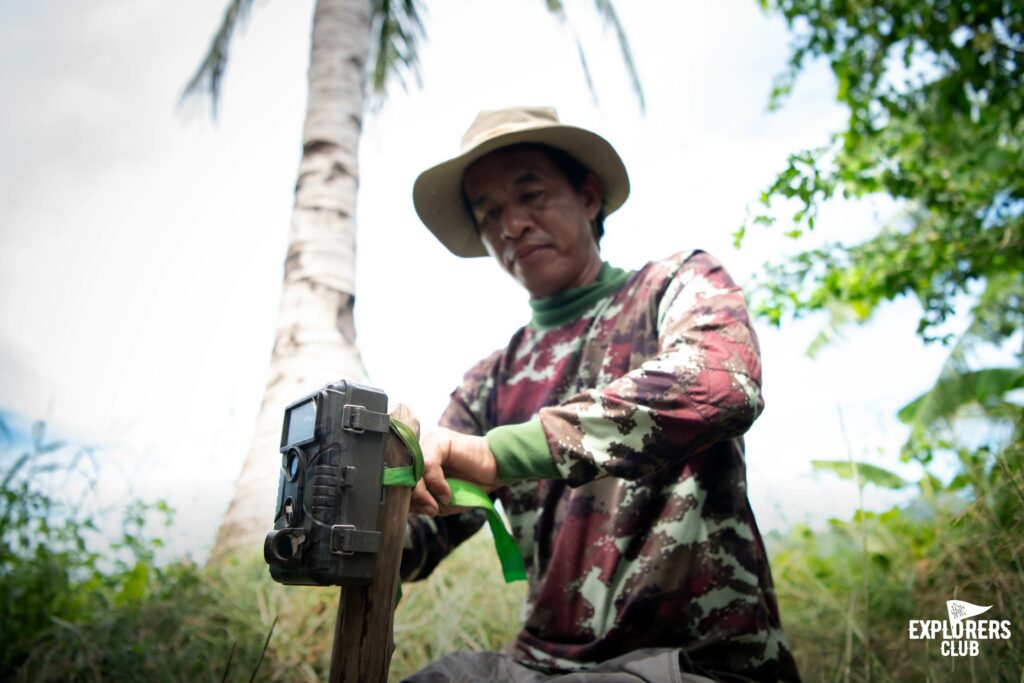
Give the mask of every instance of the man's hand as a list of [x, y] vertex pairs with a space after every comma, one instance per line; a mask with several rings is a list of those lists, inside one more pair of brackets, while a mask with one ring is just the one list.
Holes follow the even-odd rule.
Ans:
[[424, 458], [424, 475], [413, 490], [410, 506], [410, 513], [430, 515], [451, 514], [462, 511], [462, 508], [447, 506], [451, 499], [451, 490], [444, 478], [448, 477], [465, 480], [478, 486], [486, 492], [490, 492], [499, 487], [496, 462], [485, 437], [469, 436], [439, 426], [427, 433], [420, 442]]

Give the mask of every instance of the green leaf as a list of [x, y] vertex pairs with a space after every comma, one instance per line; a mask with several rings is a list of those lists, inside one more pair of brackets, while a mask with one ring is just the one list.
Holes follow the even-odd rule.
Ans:
[[732, 235], [734, 248], [739, 249], [741, 246], [746, 233], [746, 225], [741, 225], [734, 231]]
[[909, 425], [930, 425], [941, 419], [950, 419], [961, 409], [970, 404], [989, 405], [1009, 391], [1024, 387], [1024, 368], [991, 368], [966, 372], [956, 372], [940, 379], [930, 390], [919, 396], [901, 408], [898, 413], [899, 420]]
[[859, 478], [861, 482], [873, 484], [882, 488], [891, 489], [900, 489], [908, 486], [909, 482], [892, 472], [883, 468], [863, 462], [851, 462], [847, 460], [814, 460], [810, 462], [814, 471], [826, 471], [835, 474], [844, 479], [853, 480]]
[[144, 596], [149, 583], [150, 575], [150, 567], [148, 563], [144, 562], [138, 562], [126, 575], [121, 589], [117, 597], [117, 603], [121, 605], [128, 605], [138, 603]]

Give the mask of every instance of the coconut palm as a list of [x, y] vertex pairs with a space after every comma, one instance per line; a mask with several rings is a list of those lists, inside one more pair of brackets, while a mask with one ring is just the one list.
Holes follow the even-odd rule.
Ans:
[[[388, 82], [409, 72], [419, 80], [417, 50], [424, 33], [419, 0], [317, 0], [314, 12], [307, 107], [303, 135], [303, 152], [298, 176], [276, 333], [267, 383], [253, 439], [228, 510], [222, 522], [212, 556], [217, 559], [242, 548], [257, 550], [269, 525], [270, 506], [275, 498], [278, 473], [276, 454], [285, 405], [330, 380], [344, 377], [358, 382], [366, 376], [356, 343], [353, 318], [355, 250], [355, 217], [358, 176], [357, 150], [368, 95], [384, 95]], [[205, 57], [182, 96], [209, 95], [215, 114], [233, 32], [248, 19], [254, 0], [231, 0]], [[642, 109], [643, 95], [624, 32], [610, 0], [595, 0], [595, 9], [614, 31]], [[546, 0], [547, 9], [560, 21], [567, 21], [561, 0]], [[579, 52], [588, 84], [592, 82], [580, 47]]]

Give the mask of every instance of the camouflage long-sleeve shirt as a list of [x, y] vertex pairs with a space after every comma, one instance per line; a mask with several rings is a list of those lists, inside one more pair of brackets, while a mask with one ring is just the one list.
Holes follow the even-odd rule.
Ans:
[[[440, 422], [457, 431], [488, 436], [505, 487], [498, 492], [523, 555], [530, 581], [525, 625], [511, 648], [520, 662], [569, 671], [641, 648], [677, 647], [697, 672], [723, 680], [798, 680], [795, 665], [783, 638], [766, 553], [747, 498], [742, 436], [762, 409], [759, 351], [740, 290], [714, 258], [699, 250], [649, 264], [635, 274], [605, 267], [597, 284], [536, 304], [532, 323], [516, 332], [507, 346], [470, 369]], [[424, 578], [451, 549], [478, 529], [483, 516], [472, 514], [414, 520], [403, 561], [404, 579]]]

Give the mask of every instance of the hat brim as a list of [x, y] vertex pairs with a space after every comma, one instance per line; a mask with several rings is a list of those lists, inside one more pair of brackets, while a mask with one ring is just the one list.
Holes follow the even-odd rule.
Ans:
[[481, 157], [500, 148], [522, 143], [543, 144], [563, 150], [596, 174], [603, 184], [605, 216], [622, 206], [629, 194], [629, 179], [623, 162], [610, 143], [600, 136], [588, 130], [559, 124], [509, 132], [489, 139], [456, 157], [426, 170], [415, 181], [413, 191], [414, 206], [420, 218], [442, 244], [459, 257], [478, 257], [487, 255], [472, 218], [466, 210], [462, 195], [462, 178], [467, 168]]

